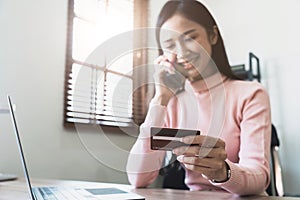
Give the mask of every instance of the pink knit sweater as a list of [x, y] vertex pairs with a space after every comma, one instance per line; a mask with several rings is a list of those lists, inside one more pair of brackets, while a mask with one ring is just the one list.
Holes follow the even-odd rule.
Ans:
[[149, 110], [145, 121], [140, 128], [140, 134], [130, 153], [127, 166], [128, 177], [131, 184], [137, 187], [146, 187], [156, 179], [160, 168], [164, 166], [165, 151], [154, 151], [150, 149], [150, 127], [154, 126], [159, 127], [168, 127], [200, 130], [202, 135], [207, 135], [220, 138], [226, 142], [227, 162], [231, 170], [231, 178], [227, 181], [223, 183], [214, 183], [203, 178], [201, 174], [186, 169], [186, 175], [185, 182], [191, 190], [224, 190], [239, 195], [258, 194], [263, 192], [266, 188], [269, 182], [270, 177], [269, 170], [271, 126], [269, 96], [263, 87], [257, 82], [230, 80], [220, 74], [216, 74], [204, 80], [192, 83], [186, 82], [186, 90], [170, 101], [167, 107], [157, 105], [150, 103]]

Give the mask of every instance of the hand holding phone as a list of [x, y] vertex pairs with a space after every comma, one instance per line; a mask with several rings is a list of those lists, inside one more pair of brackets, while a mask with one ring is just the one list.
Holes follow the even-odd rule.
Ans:
[[179, 63], [174, 63], [174, 66], [175, 70], [173, 74], [166, 72], [164, 78], [163, 76], [163, 81], [165, 85], [171, 89], [175, 94], [177, 94], [184, 91], [185, 83], [186, 78], [188, 77], [188, 73], [186, 69], [185, 71], [183, 64]]
[[166, 56], [162, 55], [161, 54], [154, 62], [155, 72], [153, 76], [154, 77], [155, 85], [155, 95], [152, 100], [157, 104], [164, 105], [162, 106], [167, 106], [168, 103], [170, 99], [181, 92], [185, 91], [185, 84], [187, 75], [188, 77], [188, 72], [184, 67], [184, 65], [176, 62], [176, 59], [170, 61]]
[[169, 74], [171, 73], [166, 72], [164, 78], [163, 76], [163, 81], [164, 85], [168, 87], [170, 89], [176, 94], [178, 94], [184, 91], [185, 81], [185, 77], [178, 72], [176, 70], [174, 74]]

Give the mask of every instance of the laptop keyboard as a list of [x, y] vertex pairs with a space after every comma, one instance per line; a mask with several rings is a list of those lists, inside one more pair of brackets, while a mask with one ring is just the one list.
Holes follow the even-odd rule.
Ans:
[[46, 187], [41, 187], [43, 188], [38, 188], [38, 190], [42, 196], [44, 198], [42, 199], [49, 200], [57, 200], [57, 199], [54, 194], [51, 190], [50, 188]]
[[82, 199], [82, 196], [81, 196], [77, 193], [72, 190], [68, 190], [64, 188], [56, 187], [41, 187], [37, 188], [33, 188], [39, 192], [44, 200], [60, 200], [69, 199], [67, 200], [74, 199]]

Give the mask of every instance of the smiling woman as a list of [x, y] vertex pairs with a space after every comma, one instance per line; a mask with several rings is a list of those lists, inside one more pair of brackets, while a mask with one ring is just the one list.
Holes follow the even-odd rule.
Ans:
[[[196, 136], [186, 136], [180, 139], [185, 145], [176, 148], [171, 152], [177, 156], [177, 160], [185, 170], [185, 184], [189, 190], [221, 190], [240, 195], [262, 194], [270, 182], [270, 148], [271, 122], [269, 96], [263, 86], [259, 83], [239, 80], [233, 73], [229, 64], [221, 34], [214, 19], [206, 7], [197, 0], [179, 0], [177, 1], [168, 1], [163, 7], [158, 17], [156, 34], [157, 42], [160, 47], [160, 55], [155, 61], [155, 94], [150, 104], [148, 113], [144, 123], [140, 128], [140, 134], [130, 153], [127, 166], [129, 181], [137, 187], [145, 187], [152, 183], [157, 177], [161, 168], [165, 166], [165, 161], [170, 155], [164, 151], [150, 149], [151, 127], [198, 130], [202, 133]], [[176, 86], [185, 88], [179, 90]]]
[[[137, 52], [130, 51], [112, 58], [113, 47], [108, 48], [94, 56], [96, 50], [117, 35], [130, 31], [137, 27], [145, 26], [147, 18], [140, 18], [141, 13], [146, 14], [147, 5], [147, 1], [121, 0], [108, 0], [104, 1], [92, 0], [69, 0], [68, 32], [65, 83], [64, 124], [68, 125], [76, 123], [91, 124], [96, 124], [112, 126], [131, 126], [139, 117], [144, 115], [138, 112], [143, 109], [133, 107], [141, 106], [134, 101], [141, 101], [133, 98], [133, 85], [135, 81], [133, 70], [135, 63], [140, 63], [133, 59], [143, 59], [133, 56]], [[122, 82], [122, 91], [117, 94], [119, 98], [116, 98], [117, 87], [120, 87]], [[128, 49], [133, 49], [134, 42], [133, 39]], [[137, 22], [133, 18], [138, 18], [142, 19]]]

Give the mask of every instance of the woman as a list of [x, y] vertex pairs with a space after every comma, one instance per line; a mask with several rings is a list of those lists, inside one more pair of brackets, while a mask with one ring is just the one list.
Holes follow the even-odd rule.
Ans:
[[[185, 183], [191, 190], [224, 190], [234, 194], [242, 195], [261, 194], [268, 186], [270, 177], [269, 160], [271, 127], [269, 98], [263, 87], [258, 83], [238, 80], [231, 70], [229, 64], [222, 39], [216, 23], [209, 11], [200, 2], [192, 0], [183, 0], [181, 1], [170, 1], [165, 4], [160, 13], [157, 23], [157, 40], [160, 47], [160, 56], [156, 59], [159, 69], [155, 75], [156, 85], [155, 95], [151, 101], [146, 119], [140, 128], [140, 134], [130, 153], [127, 166], [129, 182], [137, 187], [145, 187], [152, 183], [157, 177], [160, 169], [164, 164], [166, 153], [162, 151], [154, 151], [150, 149], [150, 127], [164, 127], [188, 129], [196, 129], [201, 131], [201, 136], [186, 136], [181, 141], [187, 144], [197, 144], [174, 149], [173, 153], [177, 155], [177, 159], [186, 170]], [[184, 90], [178, 88], [174, 81], [184, 85]]]

